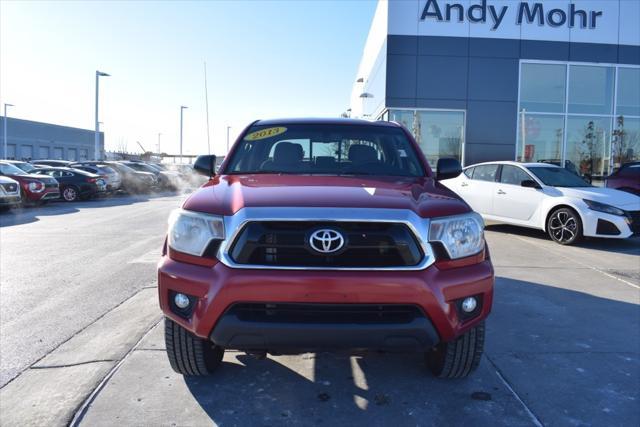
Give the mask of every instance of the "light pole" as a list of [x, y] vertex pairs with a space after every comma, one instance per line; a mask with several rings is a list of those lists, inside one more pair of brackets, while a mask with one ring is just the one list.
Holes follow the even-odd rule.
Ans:
[[230, 147], [229, 145], [230, 143], [229, 132], [231, 128], [231, 126], [227, 126], [227, 142], [226, 140], [227, 155], [229, 152]]
[[162, 133], [158, 133], [158, 137], [157, 150], [159, 156], [161, 152], [161, 143], [160, 145], [161, 137]]
[[180, 109], [180, 151], [180, 163], [183, 163], [183, 157], [182, 159], [183, 149], [183, 110], [189, 108], [186, 106], [181, 106]]
[[95, 97], [95, 129], [94, 150], [95, 160], [101, 160], [101, 152], [99, 144], [99, 121], [98, 117], [99, 107], [99, 77], [104, 76], [111, 76], [107, 73], [96, 70], [95, 85], [96, 96]]
[[8, 124], [7, 115], [7, 108], [10, 107], [14, 106], [13, 104], [5, 103], [4, 106], [4, 119], [3, 136], [4, 152], [4, 156], [3, 156], [6, 160], [8, 157], [8, 150], [7, 129]]

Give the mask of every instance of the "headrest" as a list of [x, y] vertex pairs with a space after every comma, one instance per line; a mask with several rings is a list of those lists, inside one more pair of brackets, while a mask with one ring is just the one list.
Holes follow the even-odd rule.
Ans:
[[349, 148], [348, 157], [350, 161], [357, 164], [372, 163], [378, 162], [377, 152], [373, 147], [366, 145], [360, 144], [356, 144], [358, 145], [353, 145]]
[[317, 156], [315, 160], [315, 163], [316, 167], [323, 168], [334, 168], [336, 164], [336, 159], [332, 156]]
[[301, 145], [293, 143], [286, 141], [284, 141], [277, 144], [275, 148], [274, 155], [274, 163], [281, 164], [289, 164], [296, 163], [301, 161], [303, 157], [303, 150]]

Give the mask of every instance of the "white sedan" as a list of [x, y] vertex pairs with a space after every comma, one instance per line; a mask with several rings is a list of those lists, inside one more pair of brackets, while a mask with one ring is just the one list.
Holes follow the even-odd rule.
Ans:
[[553, 240], [561, 244], [571, 244], [577, 242], [582, 236], [616, 238], [626, 238], [640, 232], [640, 197], [629, 193], [607, 188], [594, 187], [584, 181], [578, 176], [558, 166], [541, 163], [489, 162], [467, 167], [458, 177], [441, 182], [462, 197], [472, 208], [487, 220], [545, 230]]

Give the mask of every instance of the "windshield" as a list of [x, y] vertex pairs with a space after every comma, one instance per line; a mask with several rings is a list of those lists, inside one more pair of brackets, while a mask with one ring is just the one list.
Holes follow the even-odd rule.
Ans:
[[224, 173], [235, 174], [274, 173], [293, 174], [355, 175], [398, 176], [424, 176], [424, 171], [412, 146], [403, 131], [399, 128], [392, 127], [357, 125], [314, 125], [297, 124], [277, 126], [255, 126], [250, 129], [234, 151], [233, 157]]
[[126, 165], [138, 171], [140, 171], [149, 172], [155, 174], [159, 172], [158, 170], [145, 164], [139, 163], [130, 163]]
[[565, 169], [558, 167], [541, 167], [531, 166], [533, 167], [528, 167], [529, 171], [535, 175], [539, 179], [547, 186], [562, 187], [591, 187], [591, 185], [589, 184], [580, 177], [572, 173]]
[[23, 175], [27, 174], [25, 171], [17, 167], [12, 164], [0, 163], [0, 172], [4, 175]]
[[36, 168], [32, 165], [30, 163], [24, 162], [20, 162], [22, 163], [14, 163], [13, 165], [27, 173], [33, 173], [37, 172], [37, 168]]

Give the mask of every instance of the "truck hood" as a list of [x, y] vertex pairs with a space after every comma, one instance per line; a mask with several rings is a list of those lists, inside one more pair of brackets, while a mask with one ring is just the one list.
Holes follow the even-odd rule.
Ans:
[[354, 176], [334, 176], [257, 174], [255, 175], [227, 175], [215, 177], [189, 197], [183, 204], [184, 209], [220, 215], [232, 215], [244, 207], [321, 207], [401, 209], [410, 210], [422, 217], [437, 217], [465, 213], [470, 211], [468, 205], [448, 189], [431, 178], [422, 177], [418, 178]]
[[625, 210], [640, 210], [640, 197], [630, 193], [609, 188], [591, 187], [572, 188], [562, 187], [556, 187], [564, 196], [590, 200], [606, 204]]

